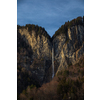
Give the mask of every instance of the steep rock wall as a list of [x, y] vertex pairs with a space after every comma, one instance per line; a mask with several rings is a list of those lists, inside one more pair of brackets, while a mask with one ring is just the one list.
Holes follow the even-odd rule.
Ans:
[[52, 63], [51, 58], [52, 60], [52, 45], [50, 41], [46, 36], [42, 35], [37, 35], [37, 33], [33, 30], [31, 31], [31, 35], [29, 31], [28, 32], [28, 27], [27, 29], [25, 28], [21, 28], [17, 30], [19, 31], [18, 32], [26, 43], [32, 48], [33, 53], [31, 61], [31, 64], [24, 64], [23, 67], [26, 67], [27, 65], [27, 69], [32, 71], [32, 73], [36, 74], [38, 77], [41, 83], [44, 81], [44, 78], [48, 69], [51, 65]]
[[[33, 73], [37, 75], [41, 83], [50, 81], [52, 78], [52, 47], [53, 45], [54, 51], [54, 74], [56, 74], [60, 71], [68, 67], [69, 65], [74, 64], [78, 62], [82, 55], [84, 55], [84, 26], [82, 25], [74, 25], [67, 29], [65, 25], [65, 27], [67, 31], [63, 31], [56, 36], [55, 35], [52, 39], [52, 41], [45, 35], [45, 31], [43, 31], [43, 34], [40, 34], [41, 32], [41, 30], [39, 30], [39, 34], [36, 34], [38, 33], [34, 30], [29, 31], [28, 27], [26, 28], [19, 28], [18, 30], [18, 34], [20, 34], [24, 41], [31, 47], [32, 51], [31, 63], [26, 63], [28, 64], [23, 63], [23, 67], [27, 68], [29, 70]], [[29, 58], [25, 56], [24, 58]]]
[[39, 58], [42, 57], [46, 59], [51, 59], [51, 55], [52, 45], [50, 41], [44, 36], [42, 35], [38, 35], [36, 38], [36, 34], [34, 30], [32, 30], [31, 36], [30, 33], [29, 34], [28, 29], [19, 29], [19, 32], [25, 40], [31, 47], [33, 51], [34, 55], [33, 54], [33, 59], [34, 57], [37, 58], [35, 57]]
[[55, 62], [57, 62], [57, 66], [55, 63], [56, 70], [55, 73], [57, 73], [62, 70], [68, 67], [68, 65], [75, 64], [80, 58], [84, 53], [84, 27], [81, 25], [76, 25], [78, 26], [73, 26], [70, 28], [68, 28], [68, 30], [66, 34], [61, 33], [58, 35], [53, 39], [54, 48], [54, 52], [55, 58], [54, 56]]

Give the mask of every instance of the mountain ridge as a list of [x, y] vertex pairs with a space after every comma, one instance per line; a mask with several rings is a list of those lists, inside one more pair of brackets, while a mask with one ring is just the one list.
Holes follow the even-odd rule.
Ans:
[[[45, 30], [45, 29], [36, 25], [33, 25], [29, 24], [25, 26], [21, 26], [17, 25], [17, 60], [18, 82], [18, 87], [20, 86], [21, 87], [24, 76], [23, 76], [26, 72], [27, 74], [28, 75], [24, 78], [28, 80], [24, 80], [25, 83], [23, 87], [21, 88], [18, 88], [19, 93], [29, 85], [37, 85], [37, 87], [41, 86], [44, 83], [50, 82], [52, 79], [52, 45], [54, 49], [54, 74], [56, 75], [60, 72], [58, 71], [65, 70], [70, 65], [77, 63], [84, 54], [84, 21], [82, 17], [78, 17], [69, 22], [65, 22], [65, 24], [60, 27], [51, 38], [48, 33]], [[37, 79], [34, 77], [37, 76]], [[34, 82], [32, 81], [33, 79], [34, 81]], [[38, 82], [38, 86], [37, 84]]]
[[[46, 33], [42, 33], [44, 34], [41, 33], [41, 34], [45, 36], [46, 36], [51, 39], [55, 37], [55, 36], [59, 34], [59, 31], [63, 30], [64, 32], [65, 30], [65, 33], [69, 26], [70, 27], [77, 25], [84, 25], [84, 15], [83, 18], [80, 16], [70, 21], [66, 22], [65, 23], [65, 24], [60, 27], [59, 28], [57, 31], [55, 31], [54, 35], [51, 37], [47, 32], [44, 27], [39, 26], [37, 25], [31, 24], [27, 24], [24, 26], [17, 25], [17, 29], [24, 29], [22, 28], [28, 29], [28, 30], [30, 33], [31, 35], [31, 31], [35, 29], [35, 33], [36, 32], [38, 31], [38, 34], [36, 35], [38, 35], [41, 29]], [[65, 28], [63, 27], [67, 27], [64, 31], [63, 29]], [[39, 28], [39, 31], [38, 30]]]

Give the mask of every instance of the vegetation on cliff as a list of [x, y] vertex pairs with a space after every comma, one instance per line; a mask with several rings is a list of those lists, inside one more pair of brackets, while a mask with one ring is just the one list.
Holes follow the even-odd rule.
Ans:
[[33, 29], [36, 33], [36, 38], [38, 35], [42, 35], [46, 37], [51, 41], [51, 38], [45, 30], [45, 29], [40, 26], [32, 24], [26, 24], [26, 26], [23, 26], [17, 25], [17, 29], [24, 29], [25, 28], [26, 30], [27, 28], [31, 36], [32, 35], [32, 31]]
[[83, 56], [80, 60], [80, 62], [74, 65], [69, 66], [68, 68], [63, 71], [59, 72], [57, 76], [55, 76], [51, 82], [44, 84], [39, 88], [33, 87], [34, 88], [30, 88], [33, 86], [28, 86], [27, 89], [26, 89], [20, 94], [19, 99], [20, 100], [84, 100], [84, 58]]
[[36, 37], [39, 35], [43, 35], [49, 39], [51, 42], [53, 39], [53, 38], [62, 33], [63, 34], [67, 35], [68, 28], [69, 28], [76, 25], [83, 25], [84, 27], [84, 16], [82, 17], [77, 17], [77, 18], [67, 22], [65, 22], [65, 24], [60, 27], [55, 33], [52, 37], [52, 39], [47, 32], [46, 33], [45, 29], [40, 26], [32, 24], [27, 24], [24, 26], [17, 25], [17, 29], [24, 29], [22, 28], [28, 29], [29, 33], [30, 31], [30, 36], [32, 34], [32, 30], [34, 30], [36, 33]]
[[40, 86], [39, 82], [35, 74], [33, 74], [31, 70], [30, 70], [28, 66], [25, 67], [25, 65], [31, 64], [32, 62], [31, 63], [33, 53], [31, 48], [23, 39], [19, 33], [17, 33], [17, 91], [18, 95], [25, 89], [26, 89], [28, 85], [32, 85], [32, 84], [38, 87]]
[[[52, 64], [51, 63], [50, 61], [45, 59], [46, 58], [33, 58], [32, 56], [34, 52], [33, 52], [31, 47], [25, 40], [25, 38], [22, 38], [22, 37], [18, 30], [21, 29], [28, 29], [28, 30], [31, 36], [32, 34], [32, 30], [34, 30], [36, 34], [36, 38], [39, 35], [43, 35], [49, 39], [52, 43], [52, 39], [56, 37], [56, 36], [60, 34], [64, 34], [67, 35], [68, 28], [78, 25], [84, 25], [84, 18], [80, 17], [73, 19], [73, 20], [69, 22], [69, 21], [67, 22], [58, 29], [55, 33], [52, 38], [51, 38], [45, 30], [45, 29], [36, 25], [31, 24], [33, 25], [28, 24], [25, 26], [21, 26], [17, 25], [17, 97], [18, 95], [17, 99], [20, 100], [84, 100], [84, 54], [83, 56], [77, 64], [73, 65], [69, 63], [67, 64], [69, 65], [66, 70], [60, 71], [59, 71], [55, 77], [50, 81], [48, 72], [49, 74], [52, 71], [47, 69], [52, 67], [47, 66]], [[58, 62], [54, 61], [55, 67], [55, 73], [58, 69]], [[69, 41], [69, 40], [68, 38], [65, 43], [66, 45]], [[41, 83], [40, 81], [42, 76], [43, 79]], [[40, 73], [45, 72], [46, 75]], [[42, 86], [40, 84], [44, 82], [45, 82]], [[68, 61], [68, 59], [64, 59], [67, 61]], [[46, 66], [48, 68], [43, 68]], [[41, 70], [41, 71], [38, 70], [42, 69]], [[37, 76], [40, 75], [39, 77]], [[39, 78], [40, 76], [40, 80]]]
[[77, 17], [77, 18], [72, 20], [69, 22], [70, 21], [66, 22], [65, 23], [65, 24], [60, 27], [55, 33], [52, 37], [52, 41], [54, 37], [55, 38], [57, 35], [62, 34], [68, 35], [67, 34], [68, 28], [69, 28], [76, 25], [84, 25], [84, 15], [82, 19], [82, 17]]

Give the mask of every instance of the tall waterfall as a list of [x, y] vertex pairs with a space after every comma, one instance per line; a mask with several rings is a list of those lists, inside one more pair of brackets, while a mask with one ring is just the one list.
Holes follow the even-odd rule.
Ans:
[[54, 76], [54, 49], [52, 45], [52, 79]]

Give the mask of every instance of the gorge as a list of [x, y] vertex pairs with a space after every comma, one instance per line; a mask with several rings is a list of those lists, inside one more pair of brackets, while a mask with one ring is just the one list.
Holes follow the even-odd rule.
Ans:
[[22, 90], [26, 88], [29, 85], [35, 84], [38, 88], [39, 87], [44, 83], [50, 82], [53, 78], [58, 72], [63, 70], [69, 67], [69, 65], [73, 65], [79, 62], [81, 57], [84, 56], [84, 22], [82, 17], [79, 17], [69, 22], [65, 22], [65, 24], [60, 27], [55, 33], [52, 38], [51, 38], [45, 30], [45, 29], [36, 25], [27, 24], [26, 26], [17, 26], [17, 71], [18, 81], [17, 79], [18, 85], [18, 93], [22, 92]]

